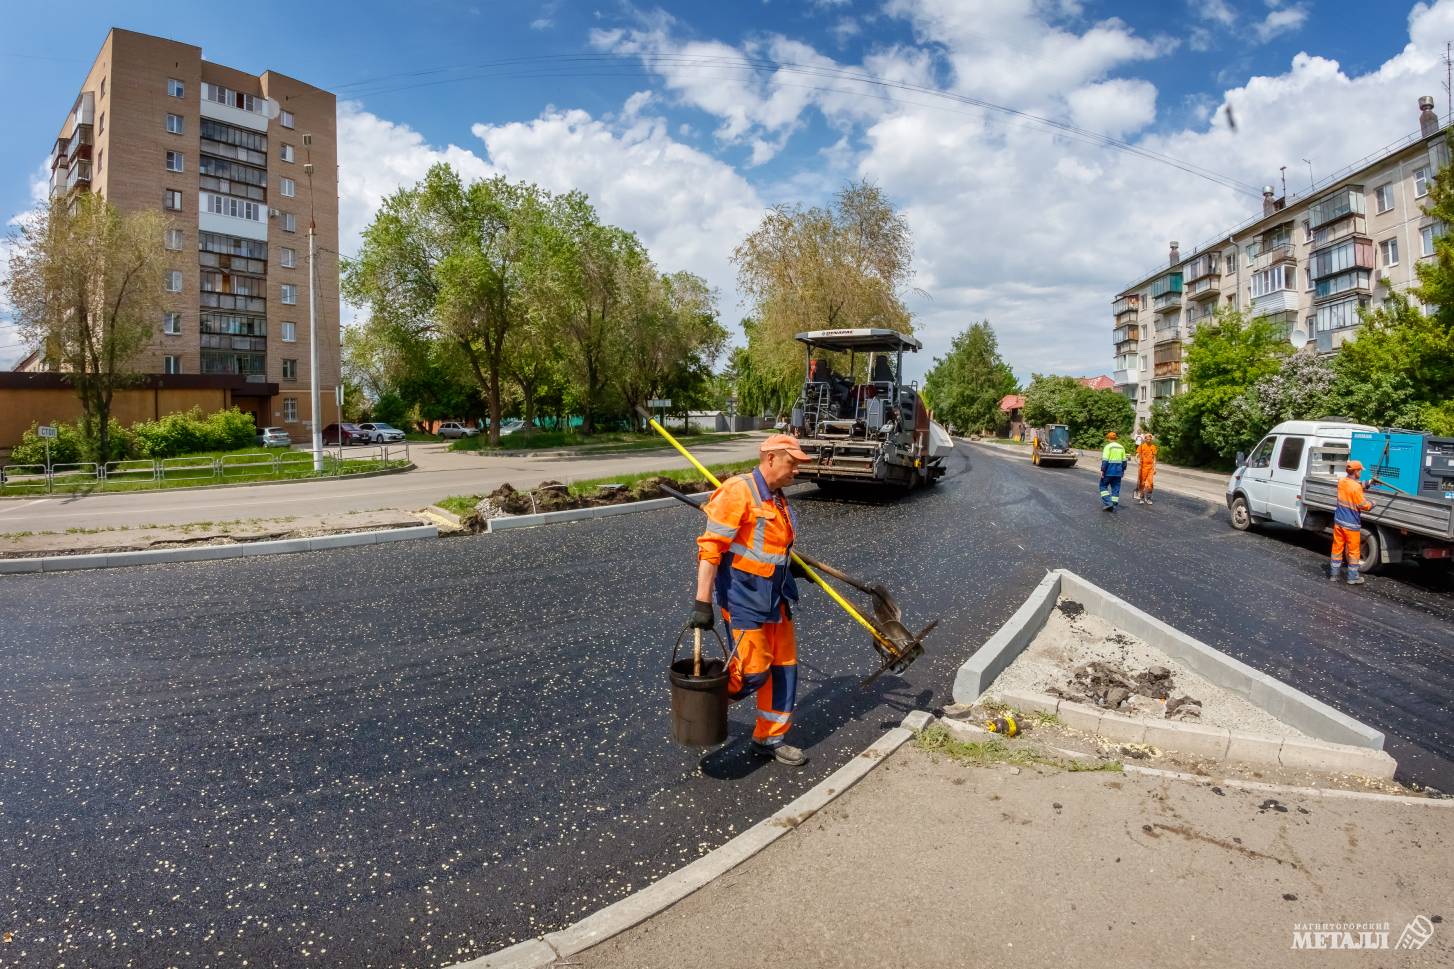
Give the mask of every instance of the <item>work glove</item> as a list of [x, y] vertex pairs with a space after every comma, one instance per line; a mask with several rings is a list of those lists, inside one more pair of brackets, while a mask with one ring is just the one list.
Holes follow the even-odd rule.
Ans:
[[711, 601], [703, 600], [694, 600], [693, 607], [688, 623], [688, 627], [697, 629], [710, 630], [714, 628], [714, 620]]
[[800, 580], [811, 584], [812, 581], [805, 567], [795, 560], [790, 558], [789, 563], [789, 569], [790, 573], [795, 580]]

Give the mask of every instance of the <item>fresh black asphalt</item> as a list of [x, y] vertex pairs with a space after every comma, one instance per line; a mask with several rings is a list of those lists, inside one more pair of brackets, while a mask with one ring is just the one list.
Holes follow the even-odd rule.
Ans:
[[[795, 740], [815, 758], [797, 773], [748, 757], [749, 709], [735, 709], [732, 742], [704, 758], [669, 741], [666, 678], [669, 649], [688, 612], [698, 514], [683, 508], [489, 536], [222, 562], [6, 578], [0, 581], [0, 828], [4, 849], [0, 964], [35, 966], [445, 966], [574, 921], [714, 848], [811, 786], [913, 710], [948, 704], [954, 669], [1008, 617], [1050, 567], [1068, 567], [1195, 636], [1385, 731], [1406, 779], [1454, 791], [1454, 602], [1444, 578], [1410, 570], [1354, 590], [1326, 582], [1322, 540], [1290, 534], [1245, 535], [1231, 531], [1222, 508], [1164, 493], [1153, 507], [1101, 514], [1093, 480], [961, 445], [942, 484], [894, 503], [826, 500], [809, 488], [795, 498], [804, 550], [895, 589], [909, 624], [944, 617], [909, 675], [858, 689], [874, 658], [865, 637], [818, 592], [807, 592], [798, 613], [801, 673]], [[791, 900], [764, 899], [762, 933], [792, 924]], [[904, 830], [913, 830], [914, 805], [904, 805]], [[729, 948], [748, 940], [703, 940]]]

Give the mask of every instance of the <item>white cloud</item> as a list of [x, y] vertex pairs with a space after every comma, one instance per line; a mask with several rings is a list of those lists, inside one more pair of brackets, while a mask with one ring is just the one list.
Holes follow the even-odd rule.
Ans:
[[1204, 20], [1226, 27], [1230, 27], [1237, 22], [1237, 14], [1234, 8], [1225, 0], [1188, 0], [1188, 5], [1194, 14]]
[[1298, 29], [1306, 22], [1310, 12], [1307, 4], [1296, 4], [1284, 7], [1274, 0], [1269, 0], [1270, 11], [1254, 28], [1254, 33], [1259, 41], [1265, 42], [1278, 35]]
[[1154, 85], [1144, 80], [1115, 79], [1086, 85], [1069, 92], [1067, 96], [1072, 118], [1078, 126], [1119, 138], [1147, 126], [1154, 120], [1157, 91]]
[[13, 320], [14, 308], [6, 296], [4, 282], [8, 275], [10, 258], [15, 246], [16, 234], [37, 206], [45, 201], [48, 190], [48, 172], [47, 163], [42, 161], [31, 175], [29, 182], [29, 192], [32, 208], [12, 214], [6, 221], [4, 234], [0, 236], [0, 370], [9, 370], [26, 355], [28, 349], [22, 345], [17, 326]]

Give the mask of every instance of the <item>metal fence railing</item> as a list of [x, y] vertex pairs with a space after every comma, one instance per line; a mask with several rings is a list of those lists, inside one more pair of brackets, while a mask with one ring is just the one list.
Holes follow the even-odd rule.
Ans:
[[[265, 478], [307, 477], [314, 475], [312, 451], [288, 450], [275, 453], [250, 452], [209, 457], [184, 457], [164, 459], [134, 459], [113, 461], [100, 465], [93, 462], [0, 465], [0, 494], [96, 488], [104, 491], [107, 485], [131, 485], [140, 490], [178, 486], [178, 482], [202, 484]], [[330, 448], [323, 453], [323, 474], [336, 475], [387, 467], [392, 463], [409, 460], [409, 443], [402, 443]]]

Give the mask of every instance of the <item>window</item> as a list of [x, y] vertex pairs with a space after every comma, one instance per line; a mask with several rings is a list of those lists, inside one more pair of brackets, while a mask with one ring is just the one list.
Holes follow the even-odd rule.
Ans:
[[288, 247], [280, 247], [280, 265], [284, 268], [296, 268], [296, 251]]
[[1304, 219], [1301, 223], [1304, 241], [1305, 243], [1311, 241], [1312, 237], [1312, 232], [1310, 220]]
[[185, 97], [185, 84], [179, 79], [169, 78], [167, 84], [167, 93], [170, 97], [181, 98]]
[[1277, 291], [1286, 290], [1295, 288], [1296, 282], [1296, 268], [1280, 264], [1252, 275], [1251, 294], [1254, 299], [1265, 296]]
[[174, 312], [164, 312], [163, 331], [165, 335], [180, 335], [181, 331], [181, 317], [180, 313]]
[[106, 94], [107, 83], [105, 78], [102, 78], [100, 84], [99, 93], [99, 97], [103, 99], [105, 98]]
[[1261, 441], [1247, 460], [1247, 468], [1265, 468], [1270, 466], [1272, 449], [1275, 439], [1270, 437]]
[[1142, 384], [1140, 388], [1140, 399], [1143, 401], [1147, 400], [1148, 393], [1148, 389], [1146, 385]]
[[283, 222], [283, 230], [289, 232], [296, 232], [296, 217], [294, 213], [286, 212], [282, 214]]
[[1373, 263], [1372, 244], [1355, 238], [1351, 238], [1341, 243], [1313, 254], [1309, 262], [1314, 276], [1318, 278], [1355, 268], [1370, 269]]
[[203, 193], [203, 198], [205, 205], [205, 210], [211, 213], [258, 222], [263, 221], [264, 208], [257, 203], [237, 198], [209, 193]]
[[1305, 270], [1305, 287], [1308, 291], [1314, 289], [1314, 284], [1312, 271], [1310, 267], [1309, 269]]
[[294, 128], [295, 122], [293, 113], [283, 109], [280, 116], [280, 122], [283, 127], [290, 129]]
[[166, 116], [166, 128], [168, 132], [175, 134], [183, 134], [183, 120], [181, 116], [169, 112]]
[[1278, 469], [1287, 470], [1295, 471], [1299, 469], [1306, 440], [1302, 437], [1290, 436], [1284, 438], [1278, 457]]
[[297, 380], [297, 359], [282, 359], [282, 379], [292, 381]]
[[288, 422], [297, 422], [297, 399], [294, 397], [285, 397], [283, 400], [283, 419]]
[[166, 170], [174, 172], [182, 172], [184, 169], [183, 156], [180, 151], [167, 150], [166, 155]]
[[257, 96], [235, 91], [212, 83], [202, 82], [202, 97], [206, 100], [258, 114], [262, 113], [262, 99]]
[[1389, 211], [1393, 206], [1393, 202], [1392, 183], [1386, 183], [1375, 188], [1376, 210], [1377, 213], [1383, 213]]
[[165, 236], [165, 247], [170, 250], [179, 251], [184, 248], [184, 232], [180, 229], [167, 229]]
[[285, 342], [296, 342], [296, 322], [286, 321], [281, 322], [281, 339]]
[[1428, 168], [1420, 168], [1415, 170], [1413, 174], [1415, 193], [1415, 198], [1421, 198], [1428, 194]]
[[98, 173], [104, 169], [104, 148], [98, 151], [96, 168]]
[[182, 289], [182, 272], [179, 270], [168, 270], [166, 278], [166, 291], [174, 293], [179, 293]]
[[1390, 238], [1379, 243], [1380, 262], [1383, 267], [1390, 267], [1399, 264], [1398, 244], [1396, 238]]
[[1315, 332], [1324, 332], [1358, 325], [1359, 321], [1358, 311], [1361, 304], [1359, 299], [1354, 298], [1326, 304], [1316, 309]]
[[172, 355], [166, 355], [164, 358], [164, 373], [169, 374], [178, 374], [182, 372], [179, 357]]
[[177, 190], [164, 190], [164, 208], [173, 211], [182, 211], [182, 193]]
[[105, 130], [105, 124], [106, 116], [104, 112], [99, 115], [97, 134], [104, 134]]
[[295, 284], [281, 284], [281, 300], [284, 305], [296, 305], [297, 299], [297, 288]]
[[296, 185], [294, 180], [290, 178], [284, 177], [281, 181], [280, 191], [282, 196], [288, 198], [293, 198], [296, 194]]
[[281, 146], [281, 161], [291, 163], [295, 161], [294, 146], [284, 142]]
[[1440, 228], [1436, 223], [1420, 228], [1421, 248], [1421, 256], [1427, 257], [1434, 255], [1434, 240], [1440, 233]]

